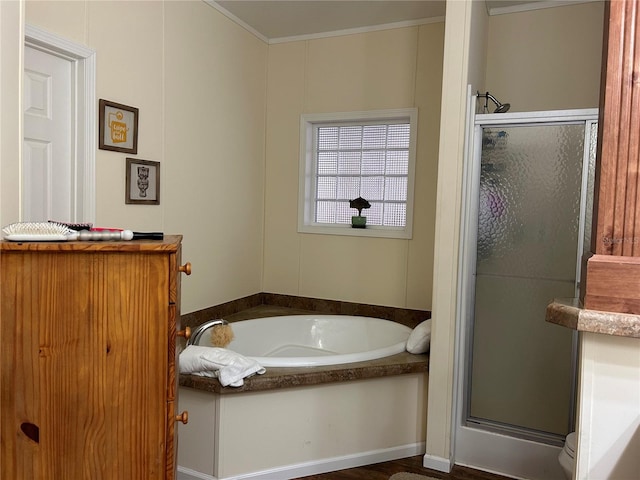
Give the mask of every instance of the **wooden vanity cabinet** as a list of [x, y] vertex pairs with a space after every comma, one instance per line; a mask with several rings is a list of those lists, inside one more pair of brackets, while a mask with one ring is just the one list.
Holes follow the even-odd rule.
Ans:
[[0, 467], [3, 480], [102, 480], [171, 480], [175, 478], [176, 432], [175, 421], [187, 418], [177, 412], [176, 336], [179, 329], [180, 274], [191, 266], [181, 266], [181, 236], [166, 236], [163, 241], [93, 242], [0, 242], [0, 369]]

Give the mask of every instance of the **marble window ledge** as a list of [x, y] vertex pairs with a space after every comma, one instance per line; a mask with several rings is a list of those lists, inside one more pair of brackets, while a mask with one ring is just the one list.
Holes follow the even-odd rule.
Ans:
[[556, 299], [546, 307], [546, 321], [579, 331], [629, 337], [640, 338], [640, 315], [628, 314], [584, 309], [578, 298], [564, 298], [562, 299]]

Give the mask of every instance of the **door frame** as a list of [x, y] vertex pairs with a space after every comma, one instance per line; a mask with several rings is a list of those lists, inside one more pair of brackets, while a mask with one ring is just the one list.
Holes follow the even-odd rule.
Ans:
[[[74, 85], [72, 96], [74, 103], [72, 107], [72, 120], [76, 126], [72, 141], [73, 203], [72, 221], [95, 223], [96, 209], [96, 179], [95, 168], [97, 127], [96, 122], [96, 52], [92, 49], [31, 25], [25, 25], [25, 45], [65, 59], [72, 63], [72, 81]], [[23, 167], [21, 158], [20, 165], [20, 220], [23, 215], [22, 195], [23, 191], [22, 183]]]
[[[598, 120], [598, 109], [563, 110], [534, 112], [520, 112], [497, 114], [475, 114], [477, 98], [468, 87], [466, 138], [464, 162], [462, 209], [460, 228], [459, 266], [455, 344], [455, 357], [452, 428], [452, 447], [454, 463], [507, 475], [517, 478], [542, 479], [563, 478], [557, 458], [560, 447], [467, 426], [466, 421], [469, 355], [469, 344], [472, 333], [470, 321], [475, 300], [475, 251], [477, 240], [477, 229], [472, 228], [473, 218], [477, 219], [478, 203], [472, 200], [478, 196], [480, 167], [473, 162], [479, 156], [482, 145], [480, 129], [484, 126], [564, 123], [577, 121], [586, 123]], [[504, 452], [510, 452], [505, 457]]]

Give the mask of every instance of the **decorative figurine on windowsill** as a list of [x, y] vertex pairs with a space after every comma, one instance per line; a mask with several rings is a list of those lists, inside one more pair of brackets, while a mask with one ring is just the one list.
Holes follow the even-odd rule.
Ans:
[[354, 208], [358, 210], [358, 216], [352, 216], [352, 228], [366, 228], [366, 216], [362, 216], [362, 210], [367, 209], [371, 207], [371, 205], [368, 201], [361, 197], [349, 201], [350, 208]]

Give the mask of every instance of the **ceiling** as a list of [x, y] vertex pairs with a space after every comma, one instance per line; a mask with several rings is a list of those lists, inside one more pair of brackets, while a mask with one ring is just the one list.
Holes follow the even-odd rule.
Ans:
[[[204, 0], [209, 4], [237, 22], [264, 40], [270, 42], [304, 36], [316, 35], [355, 29], [374, 28], [396, 24], [405, 25], [425, 23], [426, 19], [444, 18], [446, 1], [438, 0], [305, 0]], [[488, 11], [507, 8], [524, 8], [537, 2], [543, 2], [548, 6], [552, 3], [559, 5], [569, 2], [558, 0], [552, 2], [541, 0], [485, 0]]]

